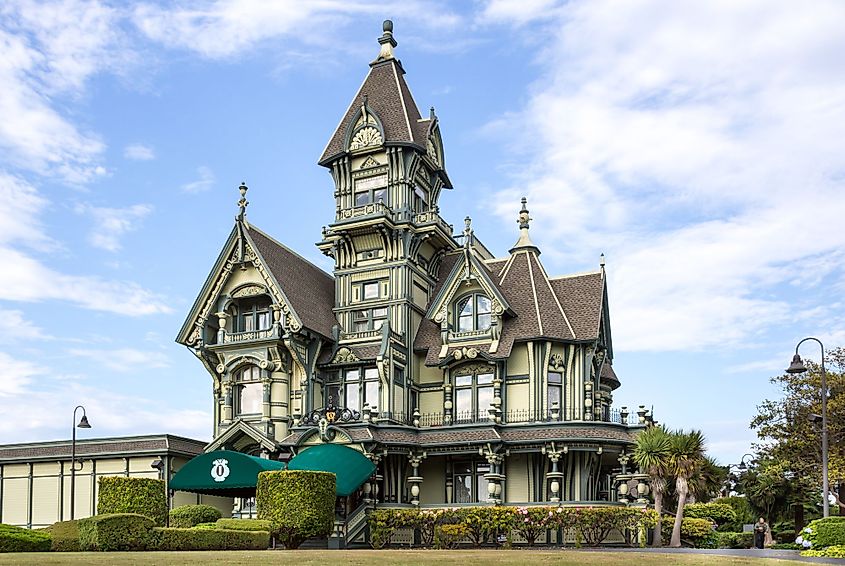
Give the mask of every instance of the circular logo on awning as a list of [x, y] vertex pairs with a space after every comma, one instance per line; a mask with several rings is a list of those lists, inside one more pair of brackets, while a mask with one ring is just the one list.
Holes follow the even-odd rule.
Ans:
[[211, 472], [211, 475], [215, 482], [224, 482], [231, 472], [228, 466], [228, 460], [224, 459], [218, 459], [213, 461]]

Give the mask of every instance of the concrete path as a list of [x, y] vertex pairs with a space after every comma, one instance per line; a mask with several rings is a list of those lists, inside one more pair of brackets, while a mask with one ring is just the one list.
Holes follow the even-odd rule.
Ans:
[[618, 552], [639, 552], [669, 554], [706, 554], [728, 556], [734, 556], [768, 558], [823, 564], [837, 564], [845, 566], [845, 559], [818, 557], [800, 557], [800, 551], [794, 550], [750, 549], [705, 549], [683, 548], [629, 548], [607, 548], [581, 549], [585, 551]]

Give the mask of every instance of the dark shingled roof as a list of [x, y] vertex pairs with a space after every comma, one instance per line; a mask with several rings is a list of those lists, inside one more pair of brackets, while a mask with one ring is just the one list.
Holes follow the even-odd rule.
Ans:
[[349, 125], [362, 105], [366, 95], [368, 107], [378, 116], [384, 129], [385, 142], [413, 143], [425, 150], [430, 120], [422, 118], [403, 76], [404, 70], [396, 59], [389, 59], [372, 66], [368, 75], [331, 138], [319, 161], [322, 164], [331, 158], [346, 151], [344, 144]]
[[[508, 301], [515, 316], [505, 315], [499, 346], [496, 352], [490, 356], [496, 358], [505, 358], [509, 356], [514, 342], [542, 338], [548, 338], [566, 341], [595, 340], [598, 336], [601, 318], [604, 284], [602, 272], [598, 272], [557, 279], [549, 279], [536, 253], [529, 250], [517, 250], [508, 258], [484, 262], [484, 266], [490, 271], [491, 279]], [[439, 326], [427, 319], [421, 323], [413, 347], [418, 351], [427, 351], [426, 365], [435, 366], [442, 360], [438, 357], [441, 344]], [[457, 253], [446, 256], [439, 271], [437, 286], [432, 296], [436, 296], [445, 283], [456, 262], [462, 261], [462, 255]], [[479, 352], [488, 353], [489, 344], [472, 344]]]
[[[177, 454], [191, 457], [202, 453], [206, 443], [203, 441], [165, 434], [166, 435], [137, 436], [76, 440], [76, 456], [88, 458], [150, 453], [165, 455], [170, 454]], [[71, 440], [61, 440], [61, 441], [0, 445], [0, 462], [35, 460], [40, 459], [69, 459], [71, 455]]]
[[328, 338], [332, 336], [332, 328], [337, 322], [332, 309], [335, 302], [335, 285], [333, 277], [255, 227], [249, 226], [248, 233], [290, 303], [291, 307], [301, 319], [304, 326], [319, 333]]

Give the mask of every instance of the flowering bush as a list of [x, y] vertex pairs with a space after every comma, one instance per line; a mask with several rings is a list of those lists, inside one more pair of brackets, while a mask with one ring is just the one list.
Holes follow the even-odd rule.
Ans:
[[[804, 529], [801, 537], [802, 541], [800, 543], [796, 538], [796, 543], [801, 544], [814, 549], [819, 549], [831, 546], [840, 546], [845, 545], [845, 517], [830, 517], [811, 521]], [[809, 547], [804, 544], [809, 542]]]

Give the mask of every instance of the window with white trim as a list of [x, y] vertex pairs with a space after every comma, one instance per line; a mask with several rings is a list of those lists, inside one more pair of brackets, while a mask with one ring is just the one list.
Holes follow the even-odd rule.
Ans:
[[475, 369], [468, 373], [454, 376], [455, 414], [455, 422], [470, 422], [489, 419], [489, 409], [493, 400], [493, 383], [494, 375], [492, 371]]
[[377, 308], [364, 309], [353, 311], [353, 327], [355, 332], [360, 332], [381, 329], [387, 318], [387, 307], [375, 307]]
[[238, 371], [235, 376], [235, 410], [238, 415], [262, 414], [263, 397], [262, 370], [255, 365], [249, 365]]
[[492, 311], [490, 298], [478, 292], [461, 298], [458, 302], [455, 314], [457, 322], [456, 326], [458, 332], [468, 332], [480, 330], [486, 330], [490, 328], [492, 319]]

